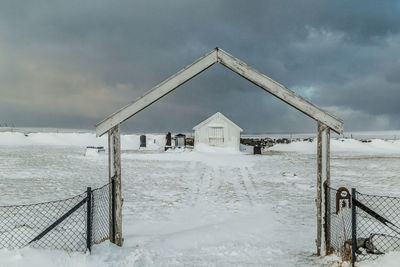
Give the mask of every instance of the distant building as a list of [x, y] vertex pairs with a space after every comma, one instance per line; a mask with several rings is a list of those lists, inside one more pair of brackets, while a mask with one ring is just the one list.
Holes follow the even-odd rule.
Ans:
[[179, 134], [175, 135], [175, 147], [182, 148], [184, 148], [186, 144], [185, 139], [186, 139], [186, 135], [182, 134]]
[[228, 148], [239, 151], [240, 149], [240, 134], [243, 130], [241, 128], [219, 112], [216, 113], [193, 128], [195, 132], [194, 145], [194, 149], [206, 146]]

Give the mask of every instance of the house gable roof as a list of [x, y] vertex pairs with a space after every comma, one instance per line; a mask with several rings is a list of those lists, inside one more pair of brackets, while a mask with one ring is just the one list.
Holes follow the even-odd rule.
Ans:
[[200, 128], [210, 122], [216, 118], [220, 118], [224, 120], [236, 128], [241, 132], [244, 130], [241, 128], [236, 124], [229, 119], [221, 113], [219, 112], [218, 112], [216, 113], [200, 123], [194, 127], [193, 126], [193, 130], [196, 130]]

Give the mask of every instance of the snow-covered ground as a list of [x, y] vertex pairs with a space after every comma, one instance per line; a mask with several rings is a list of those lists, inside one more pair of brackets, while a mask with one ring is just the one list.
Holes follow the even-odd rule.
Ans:
[[[145, 151], [139, 151], [139, 135], [123, 135], [122, 148], [126, 151], [122, 154], [123, 220], [124, 246], [119, 248], [107, 242], [94, 247], [92, 255], [26, 248], [18, 250], [0, 250], [0, 266], [200, 266], [320, 266], [324, 264], [337, 265], [335, 258], [320, 259], [311, 255], [315, 252], [316, 222], [315, 210], [316, 182], [316, 142], [299, 142], [271, 147], [261, 155], [251, 155], [244, 153], [211, 153], [182, 150], [162, 152], [164, 136], [158, 135], [146, 136], [151, 147]], [[93, 133], [30, 133], [27, 137], [22, 133], [2, 132], [0, 136], [0, 205], [28, 203], [65, 198], [83, 192], [87, 186], [97, 187], [107, 182], [107, 154], [85, 156], [85, 146], [107, 146], [105, 138], [96, 139]], [[333, 186], [356, 187], [360, 192], [400, 196], [398, 182], [400, 171], [400, 140], [385, 141], [377, 139], [365, 144], [351, 138], [331, 141], [331, 177]], [[359, 266], [395, 266], [400, 256], [394, 252], [373, 263], [364, 263]]]

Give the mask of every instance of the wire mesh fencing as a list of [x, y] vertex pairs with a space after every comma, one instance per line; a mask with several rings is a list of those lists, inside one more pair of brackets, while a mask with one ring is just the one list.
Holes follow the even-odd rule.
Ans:
[[353, 189], [351, 194], [348, 189], [343, 187], [335, 189], [325, 185], [325, 228], [327, 251], [337, 253], [343, 260], [352, 262], [353, 266], [356, 261], [373, 260], [381, 255], [391, 251], [400, 251], [400, 197], [383, 196], [363, 194]]
[[92, 191], [92, 229], [91, 244], [98, 244], [104, 241], [109, 239], [110, 227], [110, 215], [111, 217], [110, 210], [111, 205], [110, 190], [112, 185], [111, 183], [103, 186]]
[[73, 251], [84, 252], [91, 249], [92, 244], [97, 244], [105, 240], [109, 239], [109, 220], [110, 196], [111, 183], [93, 190], [89, 188], [86, 192], [67, 199], [26, 205], [18, 205], [0, 206], [0, 248], [14, 249], [28, 246], [36, 248], [45, 248], [60, 249], [68, 251]]
[[325, 237], [328, 252], [334, 252], [344, 259], [348, 261], [352, 251], [347, 251], [351, 247], [352, 233], [352, 221], [351, 200], [351, 196], [349, 192], [346, 188], [339, 188], [338, 190], [330, 187], [325, 184], [325, 195], [326, 199], [325, 214]]
[[400, 198], [396, 197], [383, 196], [363, 194], [359, 192], [356, 192], [354, 201], [356, 208], [356, 237], [357, 241], [356, 256], [356, 261], [371, 260], [377, 258], [377, 257], [390, 251], [400, 250]]

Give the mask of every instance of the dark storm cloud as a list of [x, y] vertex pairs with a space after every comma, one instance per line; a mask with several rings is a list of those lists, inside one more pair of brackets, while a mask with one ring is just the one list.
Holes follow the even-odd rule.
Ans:
[[[400, 6], [399, 1], [25, 1], [1, 1], [0, 6], [0, 122], [12, 122], [16, 125], [90, 128], [106, 116], [125, 105], [216, 46], [220, 47], [303, 96], [344, 119], [346, 130], [399, 129], [400, 125], [398, 102], [400, 98]], [[314, 131], [314, 122], [221, 66], [217, 64], [125, 123], [124, 128], [128, 130], [143, 131], [189, 130], [199, 122], [217, 111], [223, 112], [248, 132], [297, 131]]]

